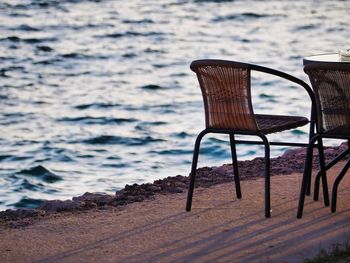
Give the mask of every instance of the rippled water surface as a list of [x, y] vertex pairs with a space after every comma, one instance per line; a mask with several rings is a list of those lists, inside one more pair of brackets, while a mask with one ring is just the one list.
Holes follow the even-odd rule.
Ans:
[[[113, 192], [128, 183], [141, 183], [176, 174], [188, 175], [195, 136], [204, 126], [204, 120], [201, 97], [196, 78], [189, 68], [190, 61], [201, 58], [214, 58], [244, 61], [281, 69], [306, 80], [302, 67], [302, 56], [330, 52], [350, 47], [349, 1], [242, 1], [168, 0], [150, 1], [132, 0], [128, 1], [46, 0], [1, 0], [0, 5], [0, 201], [0, 208], [17, 207], [35, 207], [44, 199], [65, 199], [86, 192]], [[305, 92], [270, 78], [259, 76], [254, 77], [254, 93], [255, 111], [308, 115], [309, 102]], [[230, 161], [229, 146], [225, 136], [209, 136], [204, 140], [199, 165], [218, 165]], [[237, 148], [241, 159], [249, 159], [262, 154], [260, 147], [241, 145]], [[284, 135], [291, 140], [306, 140], [306, 129]], [[279, 155], [284, 148], [274, 148], [273, 155]]]

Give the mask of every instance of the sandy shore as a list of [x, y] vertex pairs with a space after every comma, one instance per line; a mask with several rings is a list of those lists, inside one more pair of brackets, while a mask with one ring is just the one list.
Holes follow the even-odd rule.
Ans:
[[[132, 203], [153, 199], [155, 195], [182, 193], [186, 192], [189, 184], [189, 176], [177, 175], [154, 181], [153, 183], [127, 185], [113, 195], [97, 193], [86, 193], [81, 196], [74, 197], [70, 200], [46, 200], [37, 209], [23, 209], [0, 211], [0, 224], [4, 224], [14, 228], [28, 225], [53, 213], [57, 213], [69, 211], [84, 211], [96, 208], [102, 209], [106, 208], [123, 206]], [[305, 148], [297, 148], [295, 149], [286, 151], [282, 156], [271, 159], [271, 176], [280, 175], [286, 175], [294, 173], [302, 173], [303, 171], [305, 156]], [[232, 164], [225, 164], [218, 167], [205, 167], [197, 169], [196, 182], [196, 187], [209, 187], [218, 184], [233, 182], [232, 169]], [[264, 158], [256, 158], [252, 160], [239, 161], [238, 165], [241, 181], [248, 180], [253, 180], [264, 177]], [[331, 147], [325, 148], [325, 156], [327, 161], [332, 159], [345, 149], [345, 143], [337, 147]], [[315, 159], [313, 163], [315, 170], [318, 166], [317, 152], [315, 149], [314, 153]]]
[[[271, 178], [272, 217], [268, 220], [264, 216], [264, 187], [263, 178], [242, 181], [243, 200], [235, 199], [233, 183], [216, 184], [210, 187], [197, 187], [195, 191], [192, 212], [184, 212], [186, 192], [167, 194], [156, 193], [152, 199], [115, 207], [108, 206], [86, 210], [75, 210], [70, 212], [50, 213], [23, 226], [9, 224], [3, 221], [0, 225], [0, 262], [300, 262], [305, 258], [314, 256], [322, 249], [330, 249], [336, 244], [345, 244], [350, 238], [350, 203], [348, 199], [350, 192], [350, 179], [347, 175], [340, 186], [337, 212], [333, 215], [328, 208], [324, 208], [322, 198], [317, 203], [307, 197], [303, 219], [295, 219], [301, 178], [300, 172], [287, 175], [276, 175]], [[341, 162], [329, 173], [331, 186], [335, 174], [341, 167]]]

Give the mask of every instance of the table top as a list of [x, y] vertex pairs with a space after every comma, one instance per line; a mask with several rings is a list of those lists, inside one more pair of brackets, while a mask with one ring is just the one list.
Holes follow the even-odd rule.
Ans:
[[308, 56], [303, 58], [303, 64], [305, 65], [309, 63], [315, 62], [320, 63], [335, 64], [349, 64], [350, 66], [350, 60], [346, 60], [341, 58], [341, 56], [337, 53], [329, 53], [327, 54], [323, 54]]

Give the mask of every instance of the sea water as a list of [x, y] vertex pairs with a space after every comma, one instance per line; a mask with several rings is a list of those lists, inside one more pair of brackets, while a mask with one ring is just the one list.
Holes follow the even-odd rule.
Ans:
[[[333, 52], [350, 47], [349, 1], [270, 1], [168, 0], [146, 1], [138, 0], [122, 1], [102, 0], [98, 1], [78, 0], [1, 0], [0, 6], [0, 209], [38, 206], [43, 199], [67, 199], [87, 191], [112, 193], [127, 184], [151, 182], [156, 179], [179, 174], [188, 176], [195, 137], [204, 127], [203, 104], [196, 76], [188, 67], [192, 60], [206, 58], [234, 60], [263, 65], [281, 70], [307, 81], [302, 65], [302, 57], [314, 54]], [[293, 114], [309, 116], [310, 105], [308, 95], [302, 89], [266, 76], [258, 75], [253, 78], [253, 97], [255, 113]], [[198, 166], [219, 165], [230, 162], [230, 150], [227, 136], [210, 135], [204, 138]], [[271, 139], [297, 141], [307, 141], [307, 126], [294, 132], [273, 135]], [[260, 146], [238, 145], [239, 159], [250, 159], [264, 154]], [[272, 156], [279, 156], [286, 148], [272, 147]]]

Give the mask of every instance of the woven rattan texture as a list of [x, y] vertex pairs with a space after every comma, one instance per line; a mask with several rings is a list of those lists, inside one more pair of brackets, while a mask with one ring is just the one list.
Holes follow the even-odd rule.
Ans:
[[204, 101], [206, 117], [206, 124], [207, 128], [221, 128], [225, 129], [257, 131], [257, 126], [255, 120], [250, 98], [250, 71], [245, 68], [237, 68], [226, 66], [207, 66], [197, 67], [197, 74], [201, 87]]
[[256, 122], [258, 123], [259, 131], [260, 131], [265, 134], [279, 132], [286, 130], [295, 128], [308, 124], [308, 119], [304, 117], [292, 116], [270, 115], [261, 115], [257, 114], [256, 116], [255, 114]]
[[347, 70], [343, 69], [332, 69], [312, 67], [305, 66], [305, 71], [309, 76], [315, 94], [318, 118], [319, 132], [330, 134], [350, 134], [350, 69]]

